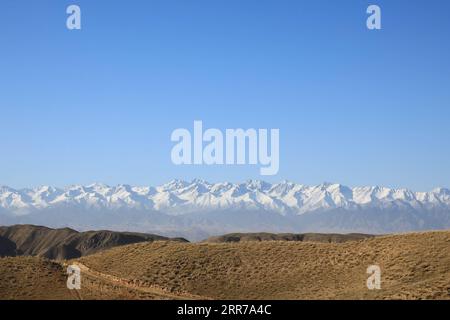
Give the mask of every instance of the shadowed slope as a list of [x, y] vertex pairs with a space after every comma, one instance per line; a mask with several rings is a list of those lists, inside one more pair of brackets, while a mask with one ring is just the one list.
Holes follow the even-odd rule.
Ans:
[[16, 246], [14, 242], [11, 241], [7, 238], [0, 236], [0, 257], [11, 256], [16, 256], [17, 254]]
[[[26, 225], [18, 225], [9, 227], [0, 227], [0, 236], [12, 242], [16, 247], [17, 255], [26, 255], [37, 256], [59, 260], [77, 258], [86, 255], [94, 253], [117, 246], [141, 242], [160, 240], [187, 241], [183, 239], [171, 239], [157, 235], [138, 233], [103, 231], [98, 231], [78, 232], [69, 228], [59, 229], [52, 229], [40, 226]], [[13, 254], [4, 254], [8, 256]]]

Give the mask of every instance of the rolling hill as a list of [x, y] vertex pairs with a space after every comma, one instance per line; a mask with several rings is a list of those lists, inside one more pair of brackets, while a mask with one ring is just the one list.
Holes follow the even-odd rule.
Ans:
[[[68, 261], [51, 261], [45, 258], [24, 256], [0, 258], [0, 299], [245, 299], [450, 299], [450, 231], [439, 231], [374, 237], [358, 240], [338, 243], [282, 240], [254, 241], [254, 234], [248, 242], [242, 234], [242, 242], [200, 243], [191, 243], [172, 241], [143, 242], [115, 247]], [[82, 288], [78, 291], [67, 291], [65, 270], [68, 264], [77, 264], [82, 270]], [[368, 276], [367, 267], [377, 264], [381, 269], [381, 290], [367, 290], [366, 283]]]
[[[199, 244], [168, 242], [141, 243], [112, 249], [79, 259], [82, 264], [93, 270], [111, 275], [139, 285], [143, 287], [154, 286], [165, 288], [171, 292], [187, 292], [195, 295], [217, 299], [450, 299], [450, 231], [443, 231], [376, 237], [363, 240], [340, 243], [296, 242], [278, 241], [227, 243], [203, 243]], [[382, 271], [382, 290], [371, 291], [366, 288], [367, 268], [371, 265], [379, 265]]]
[[49, 259], [60, 260], [76, 258], [97, 252], [117, 246], [141, 242], [162, 240], [187, 241], [181, 238], [173, 239], [151, 234], [104, 231], [98, 231], [78, 232], [69, 228], [59, 229], [53, 229], [41, 226], [25, 225], [16, 225], [8, 227], [0, 227], [0, 256], [13, 256], [17, 255], [36, 256], [43, 257]]
[[32, 300], [41, 299], [45, 300], [49, 299], [68, 300], [77, 299], [76, 292], [68, 290], [66, 286], [67, 279], [60, 264], [45, 259], [34, 257], [7, 257], [5, 258], [0, 258], [0, 299], [5, 300]]

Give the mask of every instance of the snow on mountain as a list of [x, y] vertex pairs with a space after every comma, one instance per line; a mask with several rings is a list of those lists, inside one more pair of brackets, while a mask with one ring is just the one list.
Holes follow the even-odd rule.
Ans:
[[428, 192], [415, 192], [405, 189], [394, 189], [382, 187], [359, 187], [351, 188], [338, 184], [332, 184], [326, 183], [314, 186], [306, 186], [286, 181], [275, 184], [254, 180], [236, 184], [227, 182], [212, 184], [202, 180], [194, 180], [190, 182], [175, 180], [161, 186], [155, 187], [139, 187], [126, 185], [110, 186], [98, 183], [86, 186], [74, 185], [62, 189], [46, 186], [30, 189], [22, 189], [18, 190], [4, 186], [0, 188], [0, 207], [11, 214], [21, 215], [49, 208], [68, 207], [76, 207], [82, 209], [133, 209], [157, 211], [167, 214], [180, 215], [195, 212], [218, 210], [261, 210], [274, 212], [283, 215], [299, 215], [311, 212], [338, 209], [354, 210], [362, 207], [385, 208], [392, 206], [410, 208], [439, 208], [450, 209], [450, 190], [443, 188], [438, 188]]
[[53, 227], [70, 227], [81, 230], [103, 229], [155, 233], [168, 236], [179, 236], [194, 240], [204, 239], [209, 236], [235, 232], [286, 232], [389, 233], [450, 228], [450, 189], [438, 188], [428, 192], [415, 192], [405, 189], [394, 189], [383, 187], [358, 187], [352, 188], [338, 184], [326, 183], [314, 186], [308, 186], [286, 181], [274, 184], [253, 180], [242, 183], [225, 182], [212, 184], [203, 180], [184, 181], [176, 180], [154, 187], [122, 185], [113, 186], [97, 183], [85, 186], [74, 185], [63, 188], [44, 186], [31, 189], [15, 189], [0, 185], [0, 225], [31, 224]]

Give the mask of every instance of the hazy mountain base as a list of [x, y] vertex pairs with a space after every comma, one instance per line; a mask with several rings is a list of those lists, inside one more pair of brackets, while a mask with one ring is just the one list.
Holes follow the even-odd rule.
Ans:
[[78, 209], [68, 206], [37, 211], [26, 215], [16, 216], [0, 211], [0, 225], [25, 224], [44, 225], [57, 228], [70, 227], [78, 230], [105, 229], [117, 231], [125, 231], [152, 233], [173, 237], [183, 237], [191, 241], [198, 241], [214, 236], [235, 232], [308, 233], [355, 233], [384, 234], [415, 231], [437, 230], [450, 228], [450, 212], [446, 210], [437, 208], [428, 208], [422, 211], [408, 207], [395, 206], [384, 209], [377, 207], [366, 207], [357, 210], [341, 209], [332, 209], [325, 211], [318, 211], [297, 215], [290, 214], [282, 215], [275, 212], [251, 210], [240, 210], [212, 211], [171, 215], [160, 212], [135, 210], [130, 209], [122, 210], [102, 210], [92, 209], [88, 210]]

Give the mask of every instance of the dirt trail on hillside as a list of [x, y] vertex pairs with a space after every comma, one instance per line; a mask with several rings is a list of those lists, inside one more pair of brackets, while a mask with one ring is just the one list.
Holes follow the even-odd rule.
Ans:
[[[155, 299], [170, 300], [206, 300], [211, 299], [206, 297], [180, 292], [170, 292], [163, 288], [156, 286], [144, 286], [138, 282], [129, 280], [96, 271], [79, 262], [75, 262], [71, 264], [77, 265], [80, 268], [82, 277], [88, 277], [93, 278], [102, 282], [108, 283], [116, 287], [116, 286], [124, 288], [124, 289], [133, 290], [143, 293], [152, 295]], [[79, 298], [82, 299], [82, 295], [79, 295]]]

